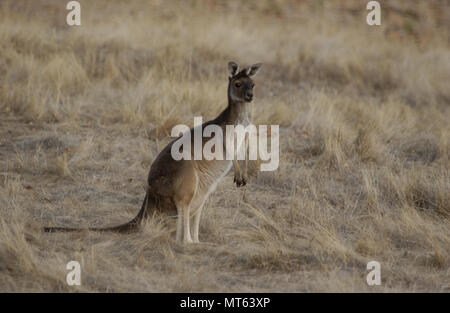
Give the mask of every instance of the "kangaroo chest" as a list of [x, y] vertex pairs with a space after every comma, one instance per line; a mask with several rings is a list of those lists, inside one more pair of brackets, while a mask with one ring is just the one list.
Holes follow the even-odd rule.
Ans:
[[[230, 122], [229, 125], [224, 125], [223, 130], [224, 151], [222, 160], [212, 160], [204, 162], [199, 168], [199, 173], [200, 183], [207, 192], [206, 196], [212, 193], [216, 188], [219, 183], [230, 170], [233, 162], [235, 152], [239, 156], [238, 159], [242, 159], [244, 147], [245, 147], [245, 133], [246, 129], [251, 123], [247, 111], [244, 111], [237, 115], [233, 122]], [[231, 147], [235, 148], [230, 149]]]

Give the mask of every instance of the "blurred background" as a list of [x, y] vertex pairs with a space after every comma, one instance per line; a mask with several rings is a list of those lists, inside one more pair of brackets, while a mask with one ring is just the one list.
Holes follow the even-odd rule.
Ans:
[[[261, 120], [270, 118], [279, 123], [290, 123], [293, 98], [305, 99], [314, 90], [333, 89], [346, 94], [383, 97], [393, 96], [412, 105], [433, 103], [448, 104], [450, 100], [448, 81], [450, 71], [449, 52], [450, 6], [448, 1], [382, 1], [382, 26], [367, 26], [366, 1], [305, 1], [301, 0], [221, 1], [80, 1], [82, 25], [70, 27], [66, 23], [66, 2], [57, 0], [22, 1], [1, 1], [1, 65], [0, 69], [2, 109], [24, 114], [31, 118], [60, 120], [82, 115], [86, 118], [102, 115], [110, 120], [145, 124], [161, 122], [155, 109], [161, 110], [170, 125], [185, 117], [191, 120], [191, 113], [198, 113], [208, 106], [208, 118], [216, 115], [227, 101], [221, 78], [226, 76], [226, 63], [231, 60], [244, 64], [260, 61], [264, 63], [265, 74], [258, 92], [260, 105], [276, 102], [281, 108], [265, 108]], [[99, 112], [103, 106], [108, 112]], [[107, 102], [107, 106], [98, 105]]]

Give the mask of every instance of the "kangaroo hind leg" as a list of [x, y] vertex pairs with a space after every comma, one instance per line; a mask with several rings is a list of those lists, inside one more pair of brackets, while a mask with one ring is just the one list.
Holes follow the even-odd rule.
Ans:
[[175, 194], [173, 199], [176, 206], [178, 215], [177, 220], [176, 241], [182, 241], [186, 243], [191, 243], [193, 242], [190, 231], [190, 227], [191, 207], [197, 191], [198, 183], [198, 178], [194, 170], [191, 173], [187, 172], [191, 175], [183, 175], [180, 179], [180, 183]]
[[197, 210], [194, 215], [193, 222], [194, 222], [193, 229], [193, 240], [195, 243], [199, 243], [199, 228], [201, 213], [202, 213], [203, 203]]

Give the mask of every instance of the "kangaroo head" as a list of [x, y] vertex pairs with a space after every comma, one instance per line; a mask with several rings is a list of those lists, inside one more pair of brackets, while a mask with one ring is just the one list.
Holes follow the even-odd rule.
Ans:
[[229, 62], [228, 64], [229, 80], [228, 95], [231, 100], [235, 102], [251, 102], [253, 98], [253, 94], [254, 82], [252, 78], [258, 72], [262, 65], [260, 62], [251, 66], [248, 66], [239, 71], [239, 66], [234, 62]]

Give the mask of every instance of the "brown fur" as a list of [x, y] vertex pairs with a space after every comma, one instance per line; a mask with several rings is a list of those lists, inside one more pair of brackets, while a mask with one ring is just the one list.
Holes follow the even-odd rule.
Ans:
[[[233, 161], [227, 160], [193, 160], [175, 160], [171, 154], [172, 145], [179, 137], [167, 145], [159, 154], [153, 163], [149, 172], [147, 193], [140, 211], [134, 219], [127, 223], [118, 226], [107, 228], [88, 228], [94, 231], [115, 231], [125, 233], [135, 231], [139, 228], [140, 223], [148, 216], [157, 211], [172, 215], [178, 215], [176, 239], [188, 242], [198, 242], [198, 230], [202, 206], [209, 194], [213, 192], [218, 183], [227, 172], [233, 163], [235, 172], [234, 181], [238, 187], [245, 185], [247, 181], [247, 167], [242, 176], [236, 157], [236, 153]], [[251, 77], [259, 70], [261, 64], [256, 64], [251, 67], [247, 67], [239, 71], [236, 63], [230, 61], [229, 67], [228, 106], [218, 117], [201, 125], [202, 130], [209, 125], [217, 125], [221, 127], [223, 132], [223, 138], [226, 138], [226, 126], [242, 124], [246, 125], [250, 122], [248, 114], [248, 104], [252, 100], [254, 83]], [[66, 231], [78, 231], [83, 229], [55, 227], [46, 227], [45, 232]], [[190, 230], [190, 219], [194, 215], [194, 233], [192, 241]], [[191, 131], [191, 147], [194, 147], [194, 127]], [[203, 138], [202, 148], [209, 138]], [[226, 153], [226, 146], [224, 140], [224, 153]], [[248, 156], [246, 152], [246, 165]]]

